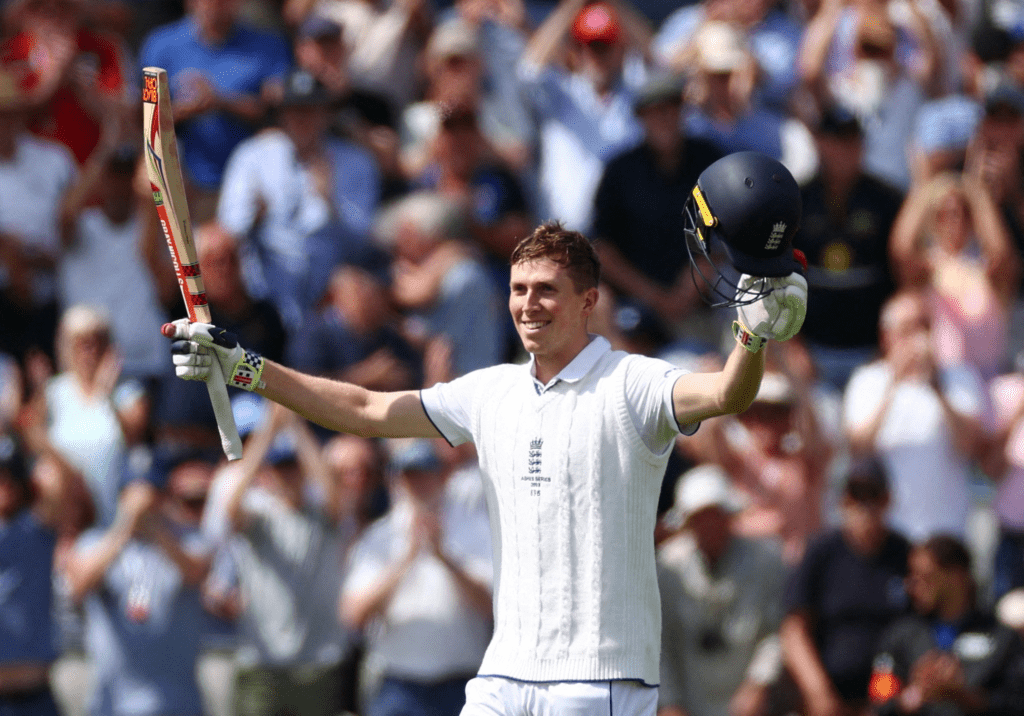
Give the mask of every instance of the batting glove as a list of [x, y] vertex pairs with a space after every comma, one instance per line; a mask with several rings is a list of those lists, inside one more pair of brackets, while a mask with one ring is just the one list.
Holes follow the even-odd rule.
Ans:
[[769, 291], [765, 296], [749, 304], [737, 307], [738, 319], [734, 324], [733, 330], [738, 342], [750, 351], [757, 352], [768, 339], [783, 341], [790, 339], [800, 330], [806, 315], [808, 289], [806, 279], [797, 272], [784, 277], [765, 278], [742, 275], [739, 282], [738, 298], [748, 291], [759, 291], [761, 282], [765, 282]]
[[208, 381], [213, 373], [212, 367], [214, 358], [218, 361], [221, 372], [227, 385], [249, 391], [265, 386], [261, 378], [265, 362], [263, 357], [257, 353], [245, 350], [239, 345], [235, 335], [211, 324], [189, 322], [186, 318], [173, 321], [175, 341], [172, 345], [172, 359], [177, 377], [187, 380]]

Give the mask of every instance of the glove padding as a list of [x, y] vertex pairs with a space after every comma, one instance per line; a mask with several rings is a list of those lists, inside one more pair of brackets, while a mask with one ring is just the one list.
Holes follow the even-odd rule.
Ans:
[[190, 322], [185, 318], [172, 322], [175, 340], [171, 347], [176, 376], [185, 380], [209, 381], [214, 372], [213, 361], [217, 359], [223, 379], [227, 385], [250, 391], [262, 386], [261, 377], [265, 359], [257, 353], [244, 350], [239, 344], [234, 334], [208, 323]]
[[738, 286], [737, 299], [742, 300], [743, 295], [748, 291], [758, 292], [760, 282], [765, 282], [770, 290], [765, 296], [749, 304], [738, 306], [738, 321], [751, 333], [762, 338], [783, 341], [790, 339], [800, 330], [806, 315], [808, 289], [806, 279], [798, 273], [794, 272], [785, 277], [773, 278], [756, 277], [745, 274], [741, 276]]

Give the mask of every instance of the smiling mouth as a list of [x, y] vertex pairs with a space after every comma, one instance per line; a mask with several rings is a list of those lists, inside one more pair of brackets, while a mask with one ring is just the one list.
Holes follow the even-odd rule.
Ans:
[[527, 330], [537, 330], [542, 328], [549, 323], [545, 321], [523, 321], [522, 324]]

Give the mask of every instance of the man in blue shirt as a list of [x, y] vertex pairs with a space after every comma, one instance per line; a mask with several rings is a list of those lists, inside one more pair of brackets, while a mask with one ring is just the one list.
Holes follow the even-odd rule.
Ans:
[[[216, 194], [228, 156], [239, 142], [252, 134], [264, 117], [267, 107], [263, 94], [268, 81], [283, 77], [291, 65], [291, 51], [283, 37], [255, 29], [238, 20], [239, 0], [190, 0], [188, 14], [180, 20], [155, 30], [144, 42], [140, 55], [143, 65], [166, 68], [170, 81], [182, 163], [194, 187], [202, 193]], [[203, 212], [205, 204], [193, 209], [193, 218]]]

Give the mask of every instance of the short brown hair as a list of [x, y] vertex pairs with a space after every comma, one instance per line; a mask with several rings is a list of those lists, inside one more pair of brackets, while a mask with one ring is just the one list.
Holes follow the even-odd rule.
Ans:
[[597, 287], [600, 279], [600, 262], [592, 244], [582, 233], [564, 228], [560, 222], [554, 221], [541, 224], [528, 236], [521, 240], [512, 253], [510, 260], [510, 265], [543, 259], [549, 260], [567, 269], [578, 292]]

